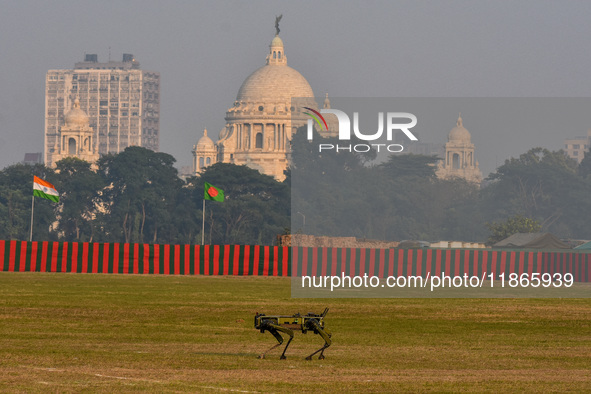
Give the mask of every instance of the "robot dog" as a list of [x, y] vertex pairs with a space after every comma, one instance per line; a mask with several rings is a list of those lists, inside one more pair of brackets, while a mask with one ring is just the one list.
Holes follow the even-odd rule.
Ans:
[[270, 351], [282, 345], [284, 340], [280, 332], [289, 335], [290, 337], [279, 359], [286, 359], [285, 353], [294, 336], [294, 330], [300, 330], [304, 334], [312, 330], [314, 334], [318, 334], [324, 339], [325, 343], [322, 347], [305, 358], [310, 361], [314, 355], [320, 352], [318, 359], [324, 359], [324, 350], [331, 345], [331, 333], [324, 326], [324, 318], [328, 311], [327, 307], [322, 314], [315, 314], [309, 313], [303, 316], [298, 313], [293, 315], [275, 315], [255, 314], [255, 329], [259, 329], [261, 333], [268, 331], [277, 339], [278, 343], [270, 348], [258, 357], [262, 359]]

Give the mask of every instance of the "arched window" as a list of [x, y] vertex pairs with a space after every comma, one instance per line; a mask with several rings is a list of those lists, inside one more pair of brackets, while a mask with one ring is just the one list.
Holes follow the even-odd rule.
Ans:
[[211, 158], [207, 157], [209, 158], [206, 158], [206, 164], [208, 167], [211, 163]]
[[256, 141], [255, 148], [260, 149], [264, 148], [263, 147], [263, 137], [262, 133], [257, 133], [256, 136]]
[[200, 158], [199, 159], [199, 167], [200, 169], [204, 167], [204, 158], [202, 157]]
[[76, 140], [73, 138], [69, 138], [68, 143], [68, 154], [71, 155], [76, 155]]
[[281, 52], [278, 52], [278, 58], [281, 59]]
[[459, 169], [460, 167], [460, 155], [456, 153], [454, 153], [452, 157], [452, 168], [455, 169]]
[[277, 52], [275, 51], [273, 51], [273, 59], [276, 59], [277, 57]]

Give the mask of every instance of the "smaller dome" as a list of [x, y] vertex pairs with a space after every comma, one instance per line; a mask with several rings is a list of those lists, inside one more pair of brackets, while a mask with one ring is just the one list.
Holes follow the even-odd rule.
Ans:
[[273, 39], [271, 43], [271, 47], [284, 47], [284, 45], [282, 39], [278, 36], [276, 35]]
[[199, 140], [196, 146], [196, 150], [210, 150], [215, 149], [215, 145], [211, 138], [208, 137], [207, 133], [207, 129], [204, 129], [204, 134]]
[[72, 109], [65, 114], [64, 117], [65, 124], [68, 126], [88, 126], [89, 122], [89, 118], [84, 111], [80, 109], [80, 102], [78, 98], [76, 98]]
[[467, 142], [469, 143], [471, 139], [471, 135], [467, 129], [463, 127], [463, 121], [460, 114], [459, 118], [458, 116], [457, 126], [453, 128], [450, 132], [448, 136], [448, 141], [461, 142]]

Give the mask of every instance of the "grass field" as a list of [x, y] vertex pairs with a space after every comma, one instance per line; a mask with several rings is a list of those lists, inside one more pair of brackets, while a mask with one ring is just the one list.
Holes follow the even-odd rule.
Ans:
[[[199, 277], [10, 273], [0, 273], [0, 391], [45, 392], [113, 391], [238, 392], [284, 392], [495, 391], [591, 391], [591, 299], [312, 299], [290, 299], [290, 279], [264, 277]], [[279, 348], [263, 360], [257, 359], [258, 353], [275, 343], [270, 333], [261, 334], [252, 327], [255, 312], [274, 313], [319, 312], [327, 306], [331, 309], [325, 321], [333, 334], [333, 345], [325, 352], [326, 360], [305, 361], [303, 357], [323, 344], [319, 335], [297, 333], [285, 360], [279, 360]]]

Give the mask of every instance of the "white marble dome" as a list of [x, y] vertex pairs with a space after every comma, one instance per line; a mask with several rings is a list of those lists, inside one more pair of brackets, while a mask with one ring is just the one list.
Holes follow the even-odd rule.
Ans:
[[244, 82], [240, 88], [236, 98], [236, 102], [250, 102], [254, 103], [277, 102], [282, 102], [289, 103], [293, 97], [314, 97], [313, 91], [307, 80], [296, 70], [288, 66], [283, 49], [283, 42], [277, 35], [272, 41], [270, 48], [271, 50], [267, 60], [267, 64], [253, 72]]
[[83, 127], [88, 126], [89, 122], [89, 119], [87, 115], [80, 107], [80, 103], [78, 97], [74, 103], [73, 107], [71, 110], [64, 114], [64, 119], [65, 125], [72, 127], [78, 126]]
[[271, 47], [283, 47], [284, 45], [282, 40], [277, 34], [273, 39], [271, 43]]
[[450, 132], [448, 136], [448, 141], [452, 142], [463, 142], [470, 143], [471, 139], [471, 135], [467, 129], [463, 125], [463, 121], [460, 114], [458, 119], [457, 124]]
[[207, 134], [207, 129], [204, 129], [204, 134], [198, 141], [196, 146], [195, 147], [196, 149], [201, 151], [204, 150], [213, 150], [215, 149], [215, 145], [213, 141]]
[[290, 101], [292, 97], [314, 97], [312, 89], [306, 79], [297, 71], [289, 66], [271, 65], [267, 65], [258, 69], [247, 78], [242, 85], [235, 100], [249, 102], [265, 102]]

